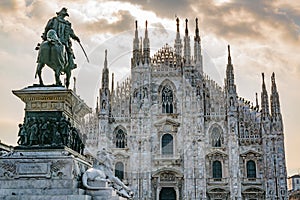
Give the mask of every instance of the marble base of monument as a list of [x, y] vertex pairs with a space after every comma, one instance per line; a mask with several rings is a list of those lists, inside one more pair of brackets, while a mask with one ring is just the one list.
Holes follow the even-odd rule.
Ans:
[[120, 200], [124, 199], [124, 198], [117, 196], [117, 195], [111, 186], [110, 188], [106, 182], [96, 180], [92, 181], [89, 180], [88, 183], [89, 186], [96, 187], [102, 187], [102, 189], [96, 190], [92, 190], [88, 189], [86, 190], [86, 194], [92, 196], [92, 199], [95, 200]]
[[85, 158], [85, 157], [66, 147], [53, 149], [33, 147], [31, 148], [27, 148], [17, 147], [14, 152], [4, 157], [0, 158], [0, 199], [13, 200], [35, 200], [46, 199], [65, 200], [69, 199], [76, 200], [92, 200], [92, 197], [86, 194], [85, 190], [81, 187], [81, 177], [85, 170], [91, 166], [89, 162]]

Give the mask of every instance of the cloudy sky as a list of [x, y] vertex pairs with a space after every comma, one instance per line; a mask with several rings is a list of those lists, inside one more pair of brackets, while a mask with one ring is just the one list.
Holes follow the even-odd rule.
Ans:
[[[299, 91], [300, 81], [300, 2], [289, 0], [282, 1], [254, 0], [138, 0], [111, 1], [107, 0], [54, 0], [50, 1], [34, 0], [0, 0], [0, 90], [1, 94], [0, 117], [0, 138], [2, 142], [12, 145], [16, 145], [18, 129], [17, 124], [23, 122], [24, 104], [10, 91], [23, 88], [38, 82], [34, 77], [37, 53], [34, 49], [37, 43], [42, 41], [40, 37], [47, 22], [58, 11], [63, 7], [67, 7], [70, 15], [69, 20], [80, 39], [90, 59], [90, 63], [86, 62], [85, 58], [78, 44], [73, 43], [77, 63], [79, 67], [73, 73], [77, 80], [77, 93], [86, 101], [89, 106], [94, 108], [96, 100], [104, 58], [104, 50], [108, 48], [109, 69], [115, 73], [116, 81], [121, 81], [129, 75], [130, 61], [130, 53], [134, 28], [134, 21], [138, 19], [139, 27], [139, 34], [143, 37], [145, 20], [148, 20], [150, 34], [151, 54], [167, 43], [173, 46], [174, 36], [176, 30], [175, 15], [181, 19], [180, 29], [183, 35], [184, 26], [183, 22], [185, 18], [189, 19], [189, 32], [193, 38], [196, 16], [199, 20], [200, 30], [204, 60], [204, 71], [218, 83], [222, 86], [226, 64], [227, 43], [231, 45], [238, 95], [254, 102], [255, 92], [261, 93], [261, 72], [265, 72], [268, 90], [270, 92], [270, 77], [272, 72], [276, 72], [276, 80], [280, 95], [281, 107], [284, 119], [286, 156], [289, 176], [300, 171], [300, 161], [299, 157], [300, 147], [300, 125], [299, 121], [300, 105], [300, 95]], [[52, 72], [48, 69], [44, 69], [44, 77], [46, 84], [51, 84], [53, 80]]]

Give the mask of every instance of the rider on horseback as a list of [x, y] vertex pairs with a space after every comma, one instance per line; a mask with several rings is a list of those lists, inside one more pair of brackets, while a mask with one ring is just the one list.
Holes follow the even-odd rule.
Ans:
[[45, 28], [45, 30], [42, 36], [43, 40], [46, 41], [47, 39], [47, 32], [51, 29], [55, 30], [60, 41], [65, 47], [68, 57], [68, 61], [70, 70], [74, 69], [77, 67], [75, 63], [74, 62], [75, 57], [72, 48], [72, 43], [70, 39], [71, 38], [79, 42], [80, 44], [80, 39], [76, 36], [73, 30], [69, 21], [65, 20], [65, 17], [69, 15], [66, 8], [62, 8], [58, 13], [57, 11], [57, 16], [49, 20]]
[[44, 32], [42, 36], [44, 41], [35, 49], [39, 51], [37, 62], [38, 64], [36, 72], [36, 76], [39, 76], [40, 85], [44, 85], [41, 75], [43, 67], [46, 65], [53, 69], [55, 74], [56, 85], [61, 87], [60, 75], [65, 74], [66, 76], [66, 80], [65, 84], [68, 89], [70, 83], [71, 71], [77, 67], [74, 61], [74, 54], [72, 48], [72, 43], [70, 39], [71, 38], [77, 41], [86, 55], [86, 54], [81, 44], [79, 38], [75, 34], [71, 26], [70, 22], [64, 19], [65, 17], [69, 15], [66, 8], [62, 8], [58, 13], [57, 11], [57, 16], [49, 20], [47, 24]]

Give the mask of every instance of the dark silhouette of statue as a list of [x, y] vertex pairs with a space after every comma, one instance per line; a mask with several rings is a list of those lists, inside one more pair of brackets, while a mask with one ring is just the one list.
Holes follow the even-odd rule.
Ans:
[[62, 85], [60, 78], [60, 74], [66, 74], [66, 87], [68, 88], [70, 83], [71, 71], [77, 67], [77, 66], [74, 62], [75, 57], [72, 49], [72, 45], [71, 38], [75, 40], [80, 44], [80, 40], [75, 34], [73, 30], [70, 22], [64, 18], [69, 15], [66, 8], [62, 8], [58, 13], [57, 11], [57, 16], [49, 20], [42, 35], [43, 42], [35, 49], [39, 50], [37, 62], [38, 63], [36, 73], [39, 77], [40, 85], [43, 85], [43, 81], [41, 76], [42, 70], [45, 64], [54, 70], [55, 75], [56, 85]]
[[72, 48], [72, 43], [70, 39], [71, 38], [79, 42], [80, 42], [80, 40], [75, 34], [71, 26], [71, 23], [64, 18], [69, 15], [66, 8], [62, 8], [58, 13], [57, 11], [57, 16], [49, 20], [45, 28], [45, 30], [42, 36], [43, 40], [46, 41], [47, 39], [47, 35], [48, 31], [52, 29], [53, 30], [55, 31], [60, 41], [64, 46], [66, 50], [68, 56], [68, 60], [70, 69], [72, 69], [76, 68], [76, 64], [74, 63], [74, 59], [75, 57]]

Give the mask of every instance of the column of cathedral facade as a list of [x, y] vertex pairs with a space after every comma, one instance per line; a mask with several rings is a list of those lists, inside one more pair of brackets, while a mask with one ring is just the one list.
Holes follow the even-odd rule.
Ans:
[[[203, 71], [201, 48], [201, 41], [197, 18], [195, 25], [194, 48], [194, 56], [191, 55], [190, 37], [188, 27], [188, 20], [185, 21], [185, 33], [182, 46], [179, 27], [179, 18], [175, 21], [177, 28], [174, 49], [167, 44], [150, 59], [150, 44], [147, 21], [143, 40], [139, 37], [137, 20], [135, 26], [131, 64], [131, 76], [114, 88], [113, 77], [111, 90], [109, 87], [109, 71], [107, 65], [107, 51], [105, 51], [104, 67], [102, 73], [102, 83], [99, 93], [99, 102], [97, 99], [97, 114], [99, 121], [99, 136], [98, 149], [104, 147], [112, 150], [118, 164], [123, 167], [114, 170], [135, 192], [135, 199], [160, 199], [166, 190], [173, 188], [178, 199], [287, 199], [283, 125], [280, 109], [279, 97], [275, 80], [275, 73], [271, 76], [272, 86], [270, 99], [271, 114], [269, 110], [269, 100], [263, 75], [260, 111], [257, 96], [255, 107], [250, 101], [238, 96], [235, 83], [233, 67], [229, 45], [225, 82], [223, 88], [210, 79]], [[172, 148], [168, 150], [168, 144], [172, 144]]]

